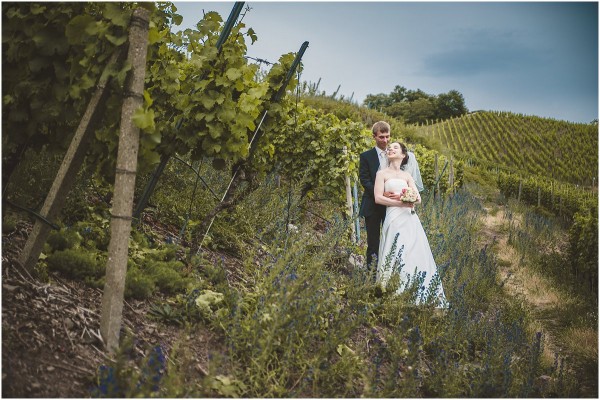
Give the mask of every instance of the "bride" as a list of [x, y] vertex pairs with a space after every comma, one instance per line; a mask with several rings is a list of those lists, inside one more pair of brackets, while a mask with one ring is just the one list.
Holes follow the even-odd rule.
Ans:
[[[416, 290], [416, 303], [434, 302], [437, 306], [446, 307], [447, 303], [434, 259], [426, 235], [419, 218], [414, 212], [414, 203], [420, 203], [421, 199], [413, 178], [408, 172], [402, 171], [401, 167], [407, 163], [409, 156], [405, 145], [395, 142], [390, 144], [387, 151], [389, 166], [377, 172], [374, 187], [375, 203], [387, 206], [386, 213], [382, 228], [377, 269], [377, 280], [385, 288], [393, 274], [398, 273], [401, 282], [395, 293], [401, 293], [408, 289]], [[416, 202], [412, 203], [400, 200], [402, 190], [411, 187], [416, 195]]]

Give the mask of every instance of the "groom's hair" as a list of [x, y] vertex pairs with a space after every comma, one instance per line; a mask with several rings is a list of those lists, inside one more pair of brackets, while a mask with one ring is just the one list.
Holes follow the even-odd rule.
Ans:
[[372, 131], [373, 135], [375, 135], [379, 132], [381, 132], [385, 133], [390, 132], [390, 126], [387, 122], [383, 121], [377, 121], [372, 127]]

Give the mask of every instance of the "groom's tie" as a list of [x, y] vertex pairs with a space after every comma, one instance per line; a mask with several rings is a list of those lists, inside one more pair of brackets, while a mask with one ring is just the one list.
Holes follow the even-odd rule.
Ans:
[[387, 167], [387, 158], [384, 152], [378, 152], [379, 156], [379, 168], [377, 169], [382, 169]]

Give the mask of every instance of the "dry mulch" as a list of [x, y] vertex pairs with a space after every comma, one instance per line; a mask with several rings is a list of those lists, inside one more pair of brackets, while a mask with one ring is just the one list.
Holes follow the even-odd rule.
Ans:
[[[16, 260], [32, 226], [27, 223], [19, 223], [16, 230], [2, 236], [2, 397], [37, 397], [44, 398], [67, 397], [90, 397], [95, 384], [98, 368], [109, 363], [109, 357], [103, 346], [99, 333], [102, 296], [102, 290], [89, 287], [80, 282], [67, 280], [55, 275], [50, 276], [50, 283], [40, 281], [32, 277]], [[148, 317], [151, 301], [126, 302], [123, 311], [123, 322], [122, 339], [125, 332], [133, 332], [135, 339], [134, 352], [138, 353], [140, 358], [152, 347], [160, 344], [169, 362], [174, 362], [168, 358], [171, 347], [185, 334], [182, 328], [164, 325]], [[201, 373], [207, 370], [209, 348], [214, 347], [214, 336], [208, 329], [198, 326], [194, 333], [193, 347], [186, 349], [192, 353], [196, 369]]]

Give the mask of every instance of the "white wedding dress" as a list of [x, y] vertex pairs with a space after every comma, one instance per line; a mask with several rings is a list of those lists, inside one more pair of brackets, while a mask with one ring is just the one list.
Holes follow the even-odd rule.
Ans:
[[[417, 283], [419, 288], [416, 292], [415, 303], [435, 302], [438, 307], [447, 307], [447, 303], [434, 259], [424, 230], [417, 214], [412, 214], [410, 208], [388, 206], [381, 233], [377, 273], [377, 281], [381, 283], [383, 287], [387, 287], [388, 282], [394, 273], [398, 273], [400, 278], [400, 285], [396, 291], [398, 295]], [[402, 189], [409, 186], [404, 179], [393, 178], [387, 180], [384, 186], [386, 192], [400, 193]]]

